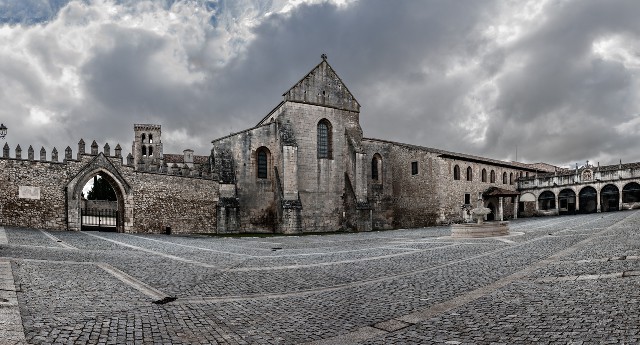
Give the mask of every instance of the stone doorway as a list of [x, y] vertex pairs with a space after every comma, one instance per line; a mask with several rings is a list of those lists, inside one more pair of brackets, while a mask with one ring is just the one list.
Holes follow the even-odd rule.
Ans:
[[491, 202], [490, 201], [487, 207], [491, 210], [491, 213], [487, 214], [487, 221], [494, 221], [496, 218], [496, 209], [495, 205]]
[[[77, 231], [81, 230], [102, 228], [111, 231], [124, 232], [132, 227], [130, 216], [132, 213], [132, 191], [130, 186], [122, 176], [120, 172], [110, 160], [101, 153], [97, 156], [93, 157], [66, 186], [67, 210], [67, 229]], [[83, 187], [97, 176], [109, 185], [115, 194], [115, 202], [108, 206], [103, 208], [109, 209], [112, 211], [86, 211], [87, 202], [83, 204]]]
[[111, 185], [115, 181], [110, 181], [109, 177], [104, 172], [100, 172], [87, 182], [84, 186], [81, 194], [80, 211], [81, 231], [94, 230], [116, 232], [120, 227], [120, 213], [118, 200], [123, 198], [121, 194], [119, 198], [116, 189]]

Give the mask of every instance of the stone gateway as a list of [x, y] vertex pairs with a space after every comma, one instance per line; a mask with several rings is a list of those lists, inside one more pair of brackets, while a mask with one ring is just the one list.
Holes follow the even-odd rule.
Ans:
[[530, 164], [502, 161], [459, 153], [365, 137], [360, 124], [360, 104], [323, 55], [320, 63], [283, 94], [283, 100], [253, 127], [212, 141], [211, 155], [199, 156], [189, 149], [180, 154], [163, 153], [161, 125], [135, 123], [132, 153], [124, 158], [119, 143], [112, 152], [107, 143], [101, 151], [94, 140], [87, 153], [84, 140], [80, 140], [76, 156], [68, 146], [61, 160], [55, 147], [49, 158], [42, 147], [36, 160], [30, 146], [24, 159], [19, 145], [12, 157], [7, 143], [0, 159], [0, 225], [65, 230], [81, 230], [84, 223], [82, 187], [96, 176], [105, 179], [116, 193], [115, 230], [122, 232], [228, 233], [282, 233], [356, 231], [418, 227], [473, 220], [470, 210], [478, 203], [492, 210], [487, 220], [503, 220], [520, 216], [609, 211], [640, 207], [640, 163], [593, 167], [588, 165], [569, 170], [542, 163]]

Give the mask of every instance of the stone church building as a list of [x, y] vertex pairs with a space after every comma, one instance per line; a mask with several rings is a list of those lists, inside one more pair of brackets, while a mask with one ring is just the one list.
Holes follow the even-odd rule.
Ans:
[[49, 161], [43, 147], [37, 161], [31, 146], [25, 160], [18, 145], [13, 159], [6, 144], [0, 162], [0, 225], [50, 228], [64, 230], [81, 230], [85, 221], [80, 203], [82, 186], [96, 175], [106, 179], [115, 190], [118, 201], [115, 230], [126, 232], [159, 232], [242, 233], [282, 233], [354, 231], [419, 227], [470, 220], [470, 209], [480, 204], [493, 209], [489, 219], [507, 219], [523, 216], [616, 210], [640, 206], [640, 169], [637, 164], [602, 167], [585, 166], [572, 171], [542, 163], [530, 164], [502, 161], [459, 153], [365, 137], [360, 124], [360, 104], [323, 55], [321, 62], [283, 94], [283, 100], [253, 127], [212, 141], [210, 156], [197, 156], [191, 149], [179, 154], [163, 153], [160, 125], [135, 124], [132, 153], [123, 159], [119, 144], [112, 155], [108, 143], [100, 153], [96, 142], [92, 143], [90, 153], [85, 153], [84, 140], [80, 141], [76, 157], [68, 146], [61, 163], [54, 147]]

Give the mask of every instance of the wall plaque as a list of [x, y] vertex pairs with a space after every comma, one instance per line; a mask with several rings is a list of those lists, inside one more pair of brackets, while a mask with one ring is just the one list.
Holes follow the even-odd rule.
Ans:
[[40, 189], [40, 187], [26, 186], [19, 186], [19, 196], [17, 196], [21, 199], [31, 199], [40, 200], [41, 196]]

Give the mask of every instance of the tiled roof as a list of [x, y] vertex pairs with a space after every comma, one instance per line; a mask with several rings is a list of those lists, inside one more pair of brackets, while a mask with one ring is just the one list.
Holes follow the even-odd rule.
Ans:
[[[461, 159], [462, 160], [472, 161], [501, 166], [532, 171], [537, 170], [535, 165], [540, 163], [529, 164], [518, 162], [510, 162], [497, 160], [483, 157], [460, 153], [420, 146], [402, 143], [379, 139], [369, 138], [363, 138], [363, 140], [375, 141], [412, 148], [437, 154], [445, 158]], [[552, 166], [547, 164], [545, 164], [545, 165]]]
[[507, 196], [507, 197], [520, 195], [520, 192], [504, 189], [497, 187], [491, 187], [487, 189], [487, 190], [483, 192], [483, 196], [487, 197], [490, 196]]

